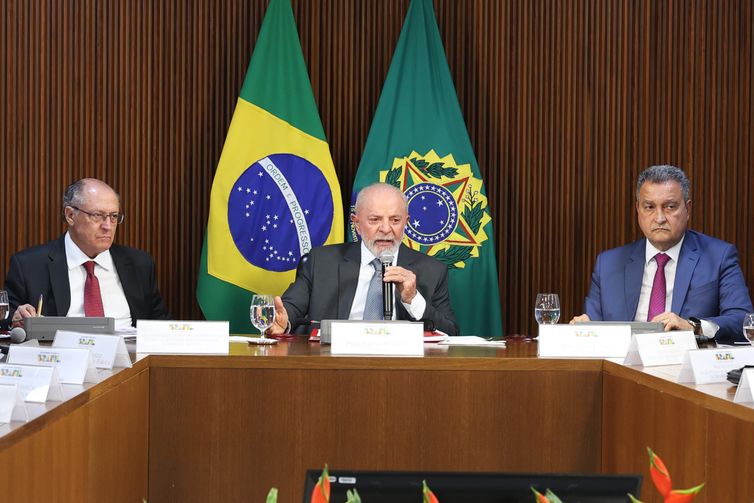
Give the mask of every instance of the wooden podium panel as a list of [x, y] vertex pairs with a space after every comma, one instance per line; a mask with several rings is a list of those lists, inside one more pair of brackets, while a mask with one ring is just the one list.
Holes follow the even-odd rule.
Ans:
[[754, 448], [754, 427], [751, 419], [748, 420], [715, 411], [710, 411], [708, 418], [709, 429], [706, 433], [707, 459], [706, 467], [707, 471], [707, 478], [710, 482], [705, 488], [707, 502], [739, 501], [744, 502], [754, 501]]
[[749, 447], [754, 441], [754, 407], [732, 403], [733, 387], [726, 384], [695, 386], [679, 384], [659, 370], [627, 367], [606, 361], [537, 359], [534, 344], [511, 343], [507, 349], [429, 347], [425, 358], [367, 358], [333, 357], [320, 345], [295, 342], [262, 349], [233, 343], [230, 356], [150, 356], [61, 404], [47, 404], [48, 411], [29, 423], [0, 427], [0, 493], [2, 501], [40, 502], [141, 502], [147, 495], [149, 503], [234, 502], [262, 501], [270, 486], [280, 488], [280, 501], [301, 501], [305, 469], [328, 465], [337, 469], [533, 472], [638, 473], [646, 477], [641, 498], [648, 503], [661, 501], [649, 482], [646, 446], [650, 446], [666, 460], [677, 488], [707, 482], [696, 502], [754, 501], [754, 455]]
[[675, 383], [629, 368], [606, 362], [603, 380], [603, 472], [635, 472], [645, 474], [641, 500], [647, 503], [661, 503], [662, 499], [652, 486], [648, 473], [648, 458], [646, 447], [650, 446], [664, 460], [670, 471], [674, 488], [685, 489], [705, 481], [704, 490], [695, 498], [695, 502], [750, 501], [754, 498], [754, 479], [749, 475], [754, 467], [754, 451], [748, 447], [754, 444], [754, 410], [731, 403], [733, 387], [723, 384], [709, 386], [721, 392], [721, 396], [703, 393], [693, 387]]
[[[202, 368], [190, 368], [192, 358], [182, 358], [181, 367], [172, 366], [175, 360], [151, 357], [149, 498], [161, 502], [221, 501], [262, 501], [270, 487], [279, 487], [282, 501], [301, 501], [305, 469], [329, 465], [332, 469], [395, 470], [598, 472], [601, 458], [601, 362], [590, 362], [591, 369], [564, 371], [564, 362], [525, 360], [507, 366], [504, 359], [378, 359], [321, 357], [305, 358], [248, 358], [232, 359], [233, 367], [227, 368], [229, 358], [212, 360], [217, 365], [207, 369], [207, 359], [194, 359]], [[479, 370], [496, 362], [496, 370]]]
[[0, 438], [0, 501], [16, 502], [139, 503], [147, 496], [148, 410], [149, 368], [141, 362], [136, 368], [125, 370], [104, 382], [59, 405], [37, 419], [20, 427]]

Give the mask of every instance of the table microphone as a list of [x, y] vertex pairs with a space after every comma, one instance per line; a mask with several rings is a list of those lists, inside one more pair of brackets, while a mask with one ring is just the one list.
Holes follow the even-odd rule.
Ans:
[[27, 336], [25, 329], [21, 327], [14, 327], [10, 332], [10, 338], [12, 342], [17, 344], [25, 341]]
[[[382, 286], [383, 310], [384, 320], [392, 320], [393, 310], [393, 283], [383, 281]], [[387, 267], [392, 265], [394, 257], [393, 255], [387, 252], [383, 252], [380, 257], [382, 277], [384, 278]]]

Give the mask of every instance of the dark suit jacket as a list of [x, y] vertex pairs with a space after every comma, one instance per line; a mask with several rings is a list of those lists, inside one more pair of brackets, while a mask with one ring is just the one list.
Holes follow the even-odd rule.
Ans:
[[[671, 311], [686, 319], [692, 316], [711, 321], [721, 326], [715, 338], [721, 342], [743, 341], [742, 326], [745, 313], [752, 312], [752, 305], [744, 278], [740, 268], [735, 247], [731, 244], [688, 229], [682, 246], [676, 270]], [[646, 240], [642, 239], [633, 243], [601, 253], [597, 259], [592, 277], [591, 287], [585, 302], [585, 313], [593, 320], [620, 321], [633, 320], [638, 306], [645, 261]]]
[[[64, 240], [62, 236], [61, 238], [20, 252], [11, 257], [9, 270], [6, 279], [6, 287], [9, 297], [11, 313], [21, 304], [30, 304], [36, 306], [41, 293], [44, 297], [44, 314], [51, 316], [66, 316], [70, 305], [70, 290]], [[128, 303], [134, 326], [137, 319], [170, 319], [169, 314], [158, 289], [155, 276], [153, 257], [143, 251], [125, 246], [114, 244], [109, 249]]]
[[[305, 320], [348, 319], [356, 290], [361, 262], [360, 242], [312, 248], [307, 260], [302, 260], [295, 280], [282, 296], [283, 301], [294, 329]], [[397, 264], [415, 273], [417, 278], [417, 289], [426, 300], [426, 308], [422, 321], [431, 321], [435, 328], [452, 335], [458, 335], [458, 327], [450, 303], [447, 282], [447, 266], [432, 258], [401, 245]], [[396, 304], [397, 319], [417, 321], [412, 318], [399, 300]]]

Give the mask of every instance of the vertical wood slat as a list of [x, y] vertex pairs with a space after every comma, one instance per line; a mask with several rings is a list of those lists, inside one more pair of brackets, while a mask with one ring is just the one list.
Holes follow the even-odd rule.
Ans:
[[[550, 289], [561, 294], [564, 320], [580, 311], [596, 253], [638, 237], [633, 208], [633, 183], [638, 172], [649, 164], [671, 163], [684, 167], [693, 179], [693, 227], [737, 244], [748, 283], [754, 284], [754, 224], [750, 217], [754, 151], [752, 81], [754, 52], [752, 4], [745, 0], [715, 2], [559, 0], [553, 2], [516, 0], [435, 0], [438, 21], [465, 119], [485, 181], [492, 213], [506, 332], [533, 332], [531, 305], [536, 292]], [[156, 257], [160, 284], [172, 312], [180, 318], [199, 318], [194, 290], [213, 174], [268, 0], [129, 2], [8, 0], [0, 10], [0, 161], [3, 177], [0, 199], [0, 276], [5, 274], [11, 253], [56, 237], [61, 233], [60, 198], [66, 183], [89, 174], [109, 180], [121, 193], [128, 222], [119, 229], [118, 241], [146, 249]], [[347, 205], [354, 176], [409, 0], [292, 0], [315, 95]]]

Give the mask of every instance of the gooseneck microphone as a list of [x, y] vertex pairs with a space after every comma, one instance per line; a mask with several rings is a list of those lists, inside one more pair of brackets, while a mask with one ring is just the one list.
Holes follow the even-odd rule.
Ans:
[[[383, 281], [382, 286], [383, 310], [384, 320], [392, 320], [394, 299], [393, 298], [393, 283]], [[391, 266], [394, 258], [394, 256], [388, 252], [383, 252], [380, 257], [382, 277], [384, 278], [387, 267]]]

